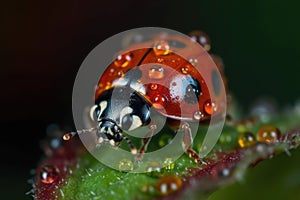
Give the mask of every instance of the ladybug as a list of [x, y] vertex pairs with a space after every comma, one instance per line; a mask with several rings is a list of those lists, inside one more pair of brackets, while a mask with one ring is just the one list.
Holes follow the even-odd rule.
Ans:
[[[185, 135], [182, 144], [184, 151], [197, 162], [201, 161], [198, 155], [192, 148], [192, 136], [189, 123], [194, 122], [208, 123], [213, 113], [217, 115], [222, 112], [222, 104], [218, 98], [223, 95], [220, 86], [222, 78], [218, 76], [217, 68], [211, 66], [213, 62], [205, 61], [204, 57], [210, 49], [210, 41], [207, 35], [201, 31], [191, 32], [189, 43], [185, 39], [178, 36], [169, 35], [163, 39], [159, 37], [130, 45], [130, 50], [119, 53], [117, 57], [106, 69], [99, 81], [95, 91], [95, 104], [90, 111], [90, 117], [97, 122], [96, 132], [98, 145], [107, 140], [113, 146], [118, 147], [124, 139], [128, 144], [132, 154], [138, 154], [136, 159], [141, 160], [144, 154], [157, 126], [151, 119], [151, 115], [153, 111], [157, 112], [168, 119], [170, 126], [179, 121], [184, 121], [183, 125], [176, 128], [183, 131]], [[144, 126], [149, 126], [150, 130], [142, 140], [142, 144], [138, 151], [136, 147], [124, 133], [135, 130]], [[198, 42], [203, 47], [197, 51], [188, 51], [196, 48], [190, 45], [199, 46]], [[213, 94], [210, 93], [207, 84], [208, 80], [213, 87]], [[197, 69], [199, 65], [203, 68], [200, 73]], [[222, 71], [221, 66], [218, 61], [219, 70]], [[150, 46], [153, 48], [142, 48], [140, 47]], [[203, 77], [207, 77], [204, 81]]]

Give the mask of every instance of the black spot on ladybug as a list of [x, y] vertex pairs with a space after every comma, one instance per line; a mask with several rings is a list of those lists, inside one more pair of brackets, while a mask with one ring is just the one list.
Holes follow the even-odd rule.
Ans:
[[221, 78], [219, 74], [216, 70], [213, 70], [212, 75], [211, 73], [212, 77], [212, 83], [215, 94], [218, 95], [220, 94], [221, 86]]
[[187, 46], [183, 43], [178, 41], [172, 40], [168, 40], [168, 44], [173, 47], [178, 48], [184, 48]]
[[185, 94], [184, 98], [187, 103], [195, 104], [196, 103], [199, 101], [199, 97], [202, 91], [201, 88], [200, 84], [196, 79], [192, 78], [189, 81], [189, 83], [186, 87]]

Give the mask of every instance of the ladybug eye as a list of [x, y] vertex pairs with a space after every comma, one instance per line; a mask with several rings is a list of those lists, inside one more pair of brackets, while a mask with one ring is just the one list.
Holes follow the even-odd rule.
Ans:
[[185, 96], [184, 98], [186, 102], [193, 104], [198, 102], [199, 96], [201, 94], [201, 90], [200, 86], [189, 84], [186, 88]]
[[133, 117], [129, 114], [125, 114], [127, 115], [123, 116], [121, 124], [122, 128], [126, 130], [129, 130], [133, 122]]

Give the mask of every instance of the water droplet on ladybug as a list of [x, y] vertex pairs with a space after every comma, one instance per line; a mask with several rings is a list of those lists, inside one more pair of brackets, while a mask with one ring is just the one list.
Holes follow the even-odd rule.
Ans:
[[204, 108], [205, 112], [209, 115], [212, 115], [214, 111], [215, 112], [217, 111], [217, 107], [215, 102], [210, 100], [207, 100], [204, 104]]
[[153, 161], [151, 162], [149, 162], [146, 167], [146, 173], [148, 176], [155, 177], [160, 177], [162, 176], [164, 172], [164, 168], [163, 168], [162, 164], [158, 163], [160, 162]]
[[175, 164], [172, 158], [166, 158], [163, 163], [163, 164], [165, 167], [165, 169], [170, 170], [174, 169], [175, 165]]
[[121, 160], [120, 159], [118, 167], [120, 171], [127, 172], [132, 171], [134, 167], [134, 165], [132, 161], [128, 159], [125, 159], [125, 158]]
[[44, 166], [43, 166], [40, 172], [40, 180], [41, 182], [46, 184], [50, 184], [58, 180], [59, 178], [60, 171], [59, 170], [57, 167], [50, 165], [46, 165]]
[[112, 76], [114, 75], [115, 70], [116, 69], [112, 68], [109, 70], [109, 75]]
[[157, 94], [154, 96], [153, 96], [152, 100], [153, 104], [153, 108], [154, 107], [157, 109], [163, 109], [166, 105], [166, 99], [163, 95]]
[[117, 58], [114, 63], [117, 67], [127, 67], [132, 58], [132, 55], [130, 53], [126, 53], [128, 54], [118, 55]]
[[151, 90], [157, 90], [158, 86], [157, 84], [151, 84], [150, 87]]
[[199, 111], [195, 111], [197, 112], [194, 112], [193, 118], [196, 120], [200, 120], [202, 116], [203, 117], [205, 116]]
[[162, 58], [157, 58], [157, 61], [160, 63], [164, 61], [164, 59]]
[[239, 135], [238, 139], [238, 143], [241, 148], [246, 148], [254, 145], [255, 143], [256, 145], [256, 139], [253, 133], [246, 131], [248, 132], [244, 132]]
[[176, 191], [182, 187], [182, 180], [177, 176], [173, 174], [169, 174], [160, 178], [157, 183], [157, 191], [162, 195], [167, 195], [175, 191]]
[[259, 141], [263, 142], [272, 143], [278, 140], [281, 135], [281, 134], [280, 130], [276, 127], [272, 125], [265, 125], [267, 126], [263, 126], [259, 131], [257, 137]]
[[197, 42], [207, 51], [209, 51], [211, 48], [211, 44], [210, 39], [207, 34], [201, 31], [194, 31], [189, 34], [189, 37], [190, 35], [192, 41]]
[[155, 66], [152, 66], [149, 70], [148, 74], [149, 78], [154, 79], [160, 79], [164, 77], [164, 71], [163, 67], [162, 67], [158, 65], [153, 65]]
[[193, 66], [197, 66], [198, 64], [198, 60], [195, 58], [190, 58], [189, 61], [189, 63], [193, 65]]
[[184, 74], [188, 74], [189, 72], [189, 68], [190, 67], [186, 66], [181, 68], [181, 72]]
[[106, 82], [105, 90], [112, 88], [111, 87], [111, 82]]
[[119, 77], [123, 77], [124, 76], [124, 72], [122, 71], [118, 71], [117, 74]]
[[168, 43], [169, 42], [164, 41], [160, 41], [156, 43], [155, 42], [154, 49], [153, 47], [154, 52], [157, 56], [161, 56], [168, 55], [170, 52], [170, 47]]

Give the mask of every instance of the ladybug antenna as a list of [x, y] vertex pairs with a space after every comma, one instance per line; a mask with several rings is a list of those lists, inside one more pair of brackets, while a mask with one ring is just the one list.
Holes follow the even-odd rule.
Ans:
[[119, 131], [120, 136], [126, 141], [130, 149], [132, 154], [136, 154], [137, 153], [137, 149], [136, 148], [129, 138], [120, 132]]
[[70, 132], [63, 135], [63, 140], [67, 141], [74, 137], [74, 136], [79, 135], [85, 133], [90, 133], [97, 129], [98, 128], [92, 127], [94, 128], [86, 129], [78, 130], [75, 132]]

